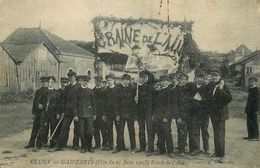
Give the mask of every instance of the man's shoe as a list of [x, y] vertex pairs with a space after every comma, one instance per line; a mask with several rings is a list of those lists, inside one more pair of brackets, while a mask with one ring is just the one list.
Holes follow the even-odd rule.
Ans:
[[93, 149], [89, 148], [88, 149], [87, 151], [91, 153], [94, 153], [95, 151]]
[[252, 139], [248, 139], [248, 141], [259, 141], [259, 138], [250, 138]]
[[193, 155], [192, 156], [198, 155], [199, 153], [199, 151], [197, 150], [195, 150], [189, 154]]
[[124, 147], [124, 148], [121, 149], [124, 151], [128, 151], [128, 149]]
[[184, 157], [185, 156], [184, 152], [180, 152], [179, 151], [178, 156]]
[[168, 155], [170, 158], [174, 158], [175, 157], [174, 153], [170, 152], [172, 153], [168, 153]]
[[25, 146], [24, 149], [34, 148], [34, 145], [31, 145], [29, 144]]
[[81, 151], [81, 153], [85, 153], [86, 152], [86, 148], [82, 148]]
[[147, 158], [148, 157], [153, 155], [153, 152], [149, 151], [147, 151], [146, 154]]
[[77, 146], [73, 146], [73, 150], [78, 150], [80, 148]]
[[102, 147], [99, 145], [96, 146], [95, 145], [93, 149], [100, 149]]
[[132, 152], [133, 154], [138, 152], [137, 151], [135, 148], [131, 150], [131, 154]]
[[45, 143], [41, 146], [45, 147], [48, 147], [47, 143]]
[[211, 155], [210, 154], [209, 150], [204, 150], [203, 154], [207, 155]]
[[111, 147], [105, 147], [104, 150], [106, 151], [110, 151], [114, 149]]
[[118, 149], [114, 149], [116, 150], [112, 151], [112, 155], [113, 154], [121, 152], [122, 151]]
[[225, 157], [220, 157], [219, 162], [220, 163], [227, 163], [227, 161]]
[[248, 137], [243, 137], [244, 141], [245, 140], [251, 139]]
[[32, 149], [32, 152], [37, 152], [42, 148], [38, 147], [34, 147], [36, 148]]
[[214, 153], [210, 156], [213, 157], [220, 157], [215, 153]]
[[135, 152], [137, 153], [144, 152], [146, 150], [142, 148], [140, 148], [140, 149]]
[[158, 151], [153, 153], [155, 154], [153, 155], [160, 155], [165, 154], [165, 151]]

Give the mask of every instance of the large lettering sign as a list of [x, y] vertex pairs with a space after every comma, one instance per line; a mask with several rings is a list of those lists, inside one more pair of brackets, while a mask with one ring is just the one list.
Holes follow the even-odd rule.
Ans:
[[[142, 64], [144, 69], [150, 69], [155, 70], [168, 69], [172, 71], [176, 70], [178, 66], [178, 61], [181, 57], [180, 53], [183, 42], [183, 38], [186, 32], [185, 33], [184, 25], [176, 22], [172, 23], [164, 22], [141, 20], [119, 20], [107, 19], [98, 19], [94, 20], [94, 27], [95, 31], [94, 35], [98, 49], [98, 53], [111, 53], [116, 52], [128, 55], [129, 57], [127, 62], [126, 69], [136, 69], [136, 60], [135, 56], [141, 57]], [[138, 54], [133, 53], [133, 49], [138, 45]]]

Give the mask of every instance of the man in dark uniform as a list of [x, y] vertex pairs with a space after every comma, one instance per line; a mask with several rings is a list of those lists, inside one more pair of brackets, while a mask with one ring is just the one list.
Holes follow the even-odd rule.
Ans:
[[108, 145], [107, 143], [106, 128], [106, 123], [102, 119], [102, 115], [106, 109], [105, 108], [105, 102], [107, 101], [105, 95], [105, 89], [106, 88], [102, 87], [102, 77], [97, 77], [99, 76], [95, 77], [95, 82], [96, 84], [93, 90], [94, 98], [94, 104], [96, 112], [96, 119], [94, 122], [94, 133], [95, 145], [95, 149], [97, 149], [101, 147], [101, 143], [100, 132], [102, 136], [102, 149], [104, 150], [106, 149]]
[[[187, 136], [188, 136], [191, 125], [189, 110], [190, 109], [189, 106], [190, 106], [188, 89], [187, 90], [188, 75], [183, 73], [182, 73], [178, 75], [178, 83], [174, 91], [175, 96], [177, 96], [177, 110], [176, 110], [174, 115], [176, 120], [177, 129], [178, 139], [178, 146], [179, 154], [180, 156], [184, 156], [185, 151], [185, 147], [187, 143]], [[189, 143], [191, 149], [191, 143]]]
[[108, 146], [106, 150], [109, 151], [113, 149], [114, 148], [113, 135], [113, 124], [114, 122], [117, 134], [117, 138], [116, 142], [118, 146], [119, 144], [118, 140], [119, 128], [119, 122], [120, 120], [118, 108], [118, 92], [114, 82], [114, 77], [111, 75], [107, 75], [106, 78], [107, 82], [107, 86], [105, 90], [105, 97], [106, 101], [104, 102], [105, 104], [105, 110], [102, 116], [103, 121], [106, 123], [106, 128], [107, 128], [106, 132], [107, 140], [108, 141], [107, 144]]
[[[46, 134], [48, 135], [49, 131], [49, 127], [51, 131], [51, 135], [53, 134], [56, 126], [58, 122], [58, 116], [60, 116], [58, 108], [58, 96], [57, 92], [54, 88], [56, 80], [55, 77], [51, 76], [49, 78], [49, 85], [47, 91], [43, 97], [38, 101], [43, 105], [43, 109], [41, 115], [41, 126], [39, 131], [39, 135], [36, 142], [36, 151], [40, 149], [41, 149], [42, 145], [43, 145]], [[50, 145], [51, 149], [55, 145], [57, 138], [57, 136], [53, 136], [53, 137], [50, 141]]]
[[207, 87], [207, 98], [209, 102], [210, 114], [210, 116], [213, 128], [214, 135], [214, 139], [215, 153], [211, 156], [216, 157], [220, 157], [220, 161], [221, 163], [225, 162], [225, 157], [224, 159], [225, 153], [225, 124], [227, 119], [228, 121], [229, 117], [228, 104], [232, 101], [232, 97], [226, 85], [225, 84], [223, 79], [221, 79], [221, 75], [219, 70], [217, 69], [213, 69], [211, 74], [212, 78], [212, 82], [209, 83]]
[[[39, 101], [43, 95], [44, 95], [47, 90], [48, 86], [48, 77], [42, 77], [40, 78], [41, 82], [41, 86], [42, 85], [40, 89], [36, 90], [33, 101], [32, 111], [33, 121], [33, 125], [31, 133], [31, 136], [28, 145], [27, 145], [23, 148], [26, 148], [24, 149], [31, 148], [35, 147], [35, 141], [38, 135], [40, 127], [40, 120], [42, 108], [42, 105], [40, 105]], [[45, 137], [44, 143], [47, 144], [47, 137]]]
[[[171, 131], [171, 127], [172, 115], [169, 108], [170, 92], [170, 90], [168, 86], [169, 84], [169, 78], [166, 76], [161, 76], [160, 79], [161, 86], [161, 90], [160, 91], [155, 99], [156, 99], [154, 102], [154, 112], [153, 117], [155, 122], [157, 133], [159, 146], [162, 146], [164, 143], [164, 139], [165, 137], [167, 152], [169, 157], [174, 157], [173, 150], [173, 143]], [[159, 151], [158, 155], [159, 154], [163, 153], [165, 151]]]
[[[68, 138], [69, 136], [69, 132], [71, 123], [73, 120], [77, 122], [75, 123], [78, 125], [77, 107], [77, 103], [78, 85], [76, 85], [76, 74], [71, 68], [67, 74], [70, 84], [65, 88], [64, 93], [65, 97], [64, 106], [64, 111], [62, 114], [64, 117], [60, 135], [59, 136], [57, 142], [54, 149], [50, 151], [56, 151], [60, 150], [66, 145], [65, 142]], [[78, 140], [79, 134], [75, 135], [75, 133], [78, 133], [78, 129], [76, 132], [75, 129], [78, 128], [79, 128], [79, 126], [74, 126], [74, 134], [73, 145], [74, 149], [77, 149], [78, 147]]]
[[243, 138], [252, 141], [259, 141], [259, 132], [258, 115], [260, 103], [259, 96], [259, 90], [257, 87], [257, 78], [255, 77], [250, 77], [248, 80], [249, 87], [248, 92], [247, 104], [246, 105], [245, 112], [247, 115], [247, 128], [248, 136]]
[[199, 70], [195, 71], [195, 82], [193, 83], [188, 83], [188, 87], [191, 98], [190, 106], [191, 106], [190, 116], [191, 120], [191, 132], [190, 130], [191, 135], [191, 139], [193, 150], [192, 148], [191, 155], [195, 155], [199, 154], [200, 150], [200, 129], [202, 133], [204, 150], [206, 152], [208, 152], [209, 148], [208, 142], [209, 136], [208, 131], [209, 117], [206, 110], [205, 109], [206, 99], [206, 95], [207, 93], [206, 88], [204, 84], [204, 79], [205, 75], [203, 71], [202, 70]]
[[[59, 105], [58, 109], [60, 114], [64, 113], [64, 107], [65, 107], [64, 105], [65, 101], [64, 103], [65, 99], [65, 91], [64, 93], [66, 86], [70, 85], [69, 84], [69, 81], [67, 77], [61, 77], [60, 81], [61, 87], [57, 90], [58, 96], [58, 107]], [[61, 131], [62, 124], [62, 120], [58, 128], [57, 129], [56, 134], [59, 135]], [[64, 140], [65, 146], [67, 146], [67, 143], [68, 139], [66, 140]], [[62, 116], [58, 117], [58, 118], [62, 118], [60, 117]]]
[[94, 121], [96, 118], [95, 111], [93, 103], [93, 91], [89, 88], [88, 87], [88, 83], [90, 79], [91, 78], [87, 75], [82, 77], [81, 81], [82, 80], [80, 88], [78, 89], [77, 102], [77, 115], [79, 118], [80, 136], [81, 141], [82, 145], [81, 152], [84, 153], [87, 151], [92, 153], [95, 152], [91, 149], [92, 145], [92, 140], [94, 129]]
[[125, 148], [124, 135], [125, 124], [127, 123], [128, 130], [129, 134], [131, 149], [132, 153], [135, 153], [136, 151], [135, 128], [134, 130], [134, 109], [133, 111], [134, 103], [135, 91], [133, 87], [130, 85], [131, 81], [131, 79], [130, 75], [126, 74], [125, 73], [122, 77], [122, 83], [118, 88], [118, 107], [120, 120], [119, 123], [118, 147], [117, 148], [114, 152], [115, 153], [119, 152]]
[[139, 134], [140, 150], [136, 152], [141, 152], [145, 151], [146, 145], [145, 126], [146, 124], [148, 139], [148, 148], [147, 155], [150, 156], [154, 151], [154, 139], [153, 141], [154, 135], [154, 131], [152, 117], [152, 82], [150, 78], [149, 80], [149, 72], [147, 71], [143, 71], [140, 73], [139, 92], [138, 99], [136, 109], [137, 119], [139, 127]]

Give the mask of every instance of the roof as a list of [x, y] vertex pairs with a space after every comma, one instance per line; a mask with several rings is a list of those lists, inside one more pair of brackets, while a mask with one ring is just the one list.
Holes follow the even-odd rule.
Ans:
[[38, 46], [44, 44], [53, 55], [59, 60], [60, 55], [67, 55], [77, 57], [90, 58], [94, 59], [94, 55], [91, 53], [66, 40], [63, 39], [41, 28], [19, 28], [3, 41], [3, 47], [10, 55], [12, 57], [17, 61], [23, 62], [22, 61]]
[[245, 56], [250, 54], [253, 52], [251, 50], [246, 47], [246, 45], [242, 44], [236, 49], [235, 54], [241, 55], [245, 55]]
[[236, 61], [233, 65], [238, 64], [244, 64], [250, 61], [254, 58], [258, 56], [260, 56], [260, 50], [258, 50], [254, 52], [246, 56], [245, 56], [242, 58]]
[[93, 54], [95, 54], [95, 50], [94, 41], [90, 41], [88, 42], [82, 41], [73, 40], [69, 41], [84, 49]]

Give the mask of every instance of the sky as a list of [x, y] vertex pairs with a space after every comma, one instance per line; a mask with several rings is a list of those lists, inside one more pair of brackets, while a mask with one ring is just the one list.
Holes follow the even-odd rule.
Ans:
[[[41, 22], [41, 27], [67, 40], [75, 40], [90, 41], [94, 39], [93, 34], [93, 25], [90, 21], [96, 16], [114, 16], [120, 18], [141, 18], [139, 17], [167, 20], [167, 0], [162, 0], [162, 6], [160, 7], [160, 0], [0, 0], [0, 41], [4, 41], [4, 39], [19, 27], [39, 27]], [[170, 20], [174, 20], [181, 21], [185, 19], [194, 21], [193, 30], [193, 36], [198, 45], [201, 50], [210, 51], [226, 52], [234, 49], [242, 43], [252, 50], [260, 49], [260, 0], [169, 0], [169, 12]]]

